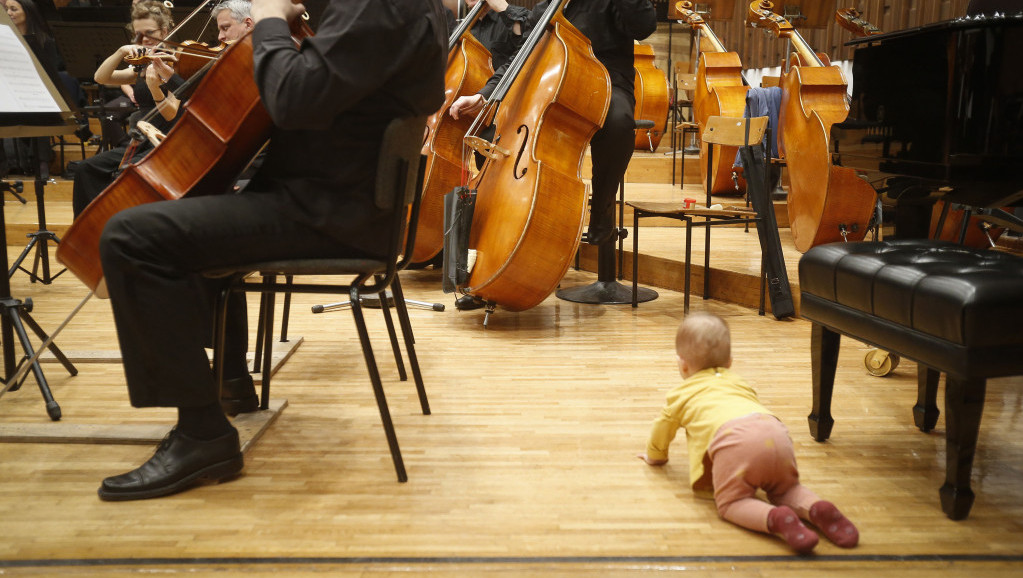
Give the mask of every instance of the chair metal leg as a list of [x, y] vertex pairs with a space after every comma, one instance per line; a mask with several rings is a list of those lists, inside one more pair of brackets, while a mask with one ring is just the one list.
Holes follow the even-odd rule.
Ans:
[[399, 482], [407, 482], [407, 477], [390, 414], [384, 393], [381, 380], [373, 353], [366, 325], [363, 316], [358, 287], [354, 286], [350, 289], [351, 305], [364, 355], [378, 407]]
[[264, 294], [265, 298], [263, 310], [265, 315], [262, 336], [263, 337], [262, 346], [263, 355], [261, 373], [261, 382], [260, 409], [265, 410], [269, 409], [269, 397], [272, 368], [273, 330], [272, 332], [276, 294], [275, 292]]
[[427, 416], [431, 413], [414, 344], [414, 337], [398, 276], [395, 275], [392, 285], [392, 291], [395, 298], [396, 308], [407, 352], [423, 414]]
[[386, 288], [379, 293], [379, 301], [384, 319], [399, 375], [400, 381], [407, 381], [408, 378], [396, 333], [386, 295]]

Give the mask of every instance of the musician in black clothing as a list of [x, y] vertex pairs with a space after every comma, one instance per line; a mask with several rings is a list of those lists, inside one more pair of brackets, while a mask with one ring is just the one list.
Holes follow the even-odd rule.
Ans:
[[252, 5], [255, 82], [274, 126], [267, 158], [246, 189], [237, 194], [188, 196], [180, 200], [145, 204], [124, 210], [111, 217], [100, 240], [100, 254], [117, 330], [131, 402], [136, 407], [177, 407], [179, 421], [151, 459], [136, 470], [104, 480], [98, 494], [105, 500], [145, 499], [179, 492], [201, 481], [221, 481], [237, 475], [244, 466], [237, 431], [225, 417], [218, 399], [217, 386], [204, 348], [213, 322], [209, 291], [223, 283], [202, 277], [201, 271], [259, 260], [358, 256], [381, 257], [391, 234], [392, 213], [376, 207], [374, 189], [379, 148], [385, 127], [395, 118], [431, 114], [443, 104], [447, 33], [440, 0], [349, 0], [329, 2], [315, 35], [295, 46], [288, 26], [305, 8], [288, 0], [254, 0]]
[[[159, 113], [151, 118], [150, 123], [157, 129], [166, 134], [173, 125], [181, 104], [173, 93], [185, 80], [179, 76], [159, 57], [155, 58], [152, 64], [141, 67], [126, 66], [121, 69], [125, 58], [140, 55], [153, 48], [173, 27], [170, 10], [161, 4], [154, 2], [141, 2], [133, 8], [132, 28], [136, 34], [143, 34], [138, 44], [123, 45], [103, 61], [93, 77], [97, 83], [107, 85], [133, 85], [134, 100], [140, 106], [136, 117], [149, 116], [150, 112], [159, 109]], [[153, 147], [148, 141], [141, 141], [130, 154], [129, 158], [124, 159], [131, 143], [126, 143], [83, 160], [75, 169], [73, 191], [73, 210], [75, 218], [114, 180], [115, 173], [124, 165], [141, 160]]]
[[[587, 239], [590, 244], [598, 245], [610, 239], [614, 231], [614, 199], [634, 150], [635, 110], [634, 83], [634, 41], [646, 38], [656, 30], [656, 12], [650, 0], [572, 0], [564, 10], [565, 17], [590, 40], [596, 57], [608, 71], [612, 84], [611, 104], [603, 126], [591, 139], [592, 181], [591, 211]], [[507, 66], [499, 68], [479, 94], [461, 97], [454, 102], [450, 110], [453, 117], [478, 111], [496, 87]], [[523, 36], [527, 36], [550, 4], [550, 0], [545, 0], [535, 6], [523, 26]]]
[[522, 24], [530, 16], [530, 11], [524, 7], [511, 5], [505, 0], [465, 0], [466, 5], [470, 10], [481, 1], [486, 1], [489, 7], [484, 15], [480, 17], [471, 30], [471, 34], [490, 52], [492, 65], [495, 70], [506, 65], [522, 45]]

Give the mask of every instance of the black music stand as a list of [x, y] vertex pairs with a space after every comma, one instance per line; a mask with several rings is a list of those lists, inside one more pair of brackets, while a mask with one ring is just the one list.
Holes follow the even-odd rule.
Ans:
[[[35, 180], [34, 179], [37, 210], [38, 229], [34, 232], [26, 235], [31, 239], [19, 256], [8, 270], [7, 277], [11, 277], [19, 270], [28, 274], [32, 283], [39, 281], [44, 284], [49, 284], [67, 270], [63, 269], [55, 275], [51, 276], [49, 260], [48, 241], [59, 243], [59, 239], [54, 232], [47, 229], [46, 222], [44, 196], [45, 185], [49, 177], [49, 167], [47, 162], [43, 160], [42, 151], [39, 138], [34, 138], [33, 143], [35, 157], [38, 163]], [[31, 272], [20, 265], [21, 264], [34, 247], [36, 251]], [[36, 274], [42, 264], [42, 276]], [[7, 264], [6, 254], [3, 263]]]
[[[0, 13], [0, 42], [3, 48], [10, 50], [10, 55], [0, 71], [0, 78], [14, 88], [11, 98], [0, 111], [0, 138], [47, 137], [74, 133], [77, 125], [73, 114], [5, 13]], [[46, 346], [73, 376], [77, 370], [29, 315], [32, 305], [31, 300], [22, 301], [13, 297], [10, 286], [9, 275], [0, 275], [0, 336], [4, 370], [3, 387], [0, 394], [20, 389], [30, 370], [36, 378], [50, 418], [55, 421], [61, 418], [60, 406], [54, 400], [25, 329], [26, 324], [45, 342], [49, 342]], [[7, 266], [6, 226], [2, 204], [0, 204], [0, 234], [4, 235], [0, 250], [3, 266]], [[42, 204], [41, 181], [48, 172], [36, 146], [36, 157], [40, 165], [36, 178], [38, 202]], [[21, 364], [15, 365], [14, 335], [15, 331], [26, 355]], [[18, 42], [9, 42], [13, 37]]]

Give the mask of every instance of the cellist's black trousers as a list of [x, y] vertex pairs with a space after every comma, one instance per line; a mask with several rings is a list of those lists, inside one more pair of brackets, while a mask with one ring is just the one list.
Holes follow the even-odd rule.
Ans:
[[[147, 204], [124, 210], [112, 217], [104, 230], [100, 244], [101, 258], [119, 339], [130, 399], [133, 406], [194, 407], [218, 403], [218, 392], [205, 348], [211, 341], [215, 298], [223, 282], [202, 277], [201, 271], [255, 261], [292, 258], [337, 257], [358, 253], [346, 250], [339, 241], [284, 217], [279, 194], [245, 192], [231, 195], [207, 196]], [[229, 306], [228, 350], [224, 360], [237, 359], [239, 347], [243, 364], [246, 345], [245, 307]], [[225, 366], [225, 376], [230, 377], [231, 367]]]
[[613, 85], [610, 106], [604, 124], [595, 134], [590, 141], [592, 168], [591, 195], [591, 209], [588, 235], [591, 240], [605, 236], [614, 228], [614, 205], [619, 185], [624, 177], [635, 147], [634, 93]]

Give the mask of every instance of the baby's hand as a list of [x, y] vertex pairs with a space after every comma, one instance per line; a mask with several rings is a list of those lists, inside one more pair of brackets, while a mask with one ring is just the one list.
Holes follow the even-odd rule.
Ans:
[[654, 466], [663, 465], [669, 461], [666, 459], [652, 459], [648, 457], [645, 453], [637, 455], [637, 457], [645, 462], [649, 465]]

